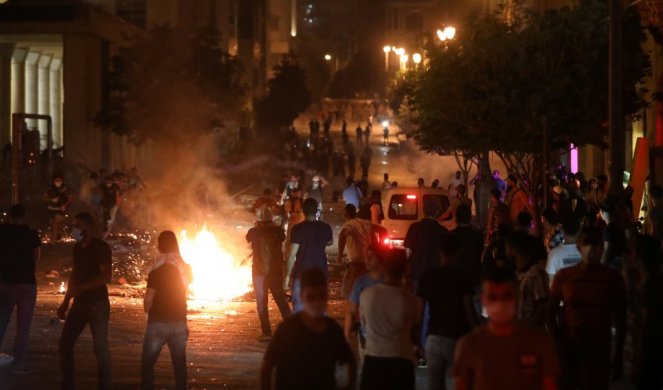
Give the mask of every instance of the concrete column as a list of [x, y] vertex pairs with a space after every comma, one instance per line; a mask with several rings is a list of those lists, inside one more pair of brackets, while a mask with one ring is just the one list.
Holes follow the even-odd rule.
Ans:
[[25, 108], [25, 62], [28, 50], [24, 48], [16, 48], [13, 53], [12, 74], [12, 113], [19, 113], [24, 112]]
[[[29, 51], [27, 55], [25, 71], [26, 75], [25, 80], [25, 113], [35, 114], [38, 113], [38, 97], [39, 93], [38, 84], [38, 64], [41, 53]], [[38, 125], [37, 121], [33, 119], [28, 119], [27, 122], [29, 128], [36, 128]]]
[[49, 101], [50, 102], [49, 113], [53, 120], [53, 140], [55, 149], [63, 146], [62, 119], [62, 59], [56, 57], [52, 59], [50, 66], [50, 75], [49, 79], [50, 83], [49, 90], [50, 94]]
[[0, 46], [0, 147], [4, 147], [4, 145], [11, 141], [11, 85], [12, 55], [16, 45], [12, 43], [2, 43]]
[[[39, 58], [38, 67], [38, 102], [37, 113], [41, 115], [50, 115], [50, 67], [52, 56], [50, 55], [43, 55]], [[40, 145], [42, 150], [46, 149], [48, 144], [48, 139], [47, 126], [45, 121], [41, 121], [39, 126], [40, 136]]]

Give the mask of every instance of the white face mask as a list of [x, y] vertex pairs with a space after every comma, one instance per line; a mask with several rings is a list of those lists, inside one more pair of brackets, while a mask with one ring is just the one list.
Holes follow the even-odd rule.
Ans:
[[72, 235], [75, 240], [75, 241], [80, 242], [85, 238], [85, 236], [84, 232], [80, 229], [75, 228], [72, 232]]
[[516, 316], [516, 304], [512, 301], [501, 301], [493, 301], [485, 303], [485, 307], [487, 315], [491, 322], [498, 324], [503, 324], [511, 322]]

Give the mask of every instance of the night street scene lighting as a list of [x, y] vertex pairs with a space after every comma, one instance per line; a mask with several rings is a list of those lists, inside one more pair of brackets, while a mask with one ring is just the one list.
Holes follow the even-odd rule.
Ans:
[[398, 0], [0, 0], [0, 389], [397, 389], [663, 389], [663, 61], [656, 60], [663, 51], [663, 1], [575, 0], [538, 1]]

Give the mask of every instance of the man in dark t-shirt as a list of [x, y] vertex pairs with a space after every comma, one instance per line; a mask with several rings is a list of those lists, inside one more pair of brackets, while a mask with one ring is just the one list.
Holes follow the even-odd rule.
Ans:
[[283, 261], [282, 244], [285, 239], [285, 233], [283, 229], [273, 223], [273, 212], [269, 206], [265, 205], [256, 210], [256, 226], [250, 229], [245, 238], [252, 245], [253, 255], [252, 274], [258, 314], [261, 324], [262, 334], [259, 338], [260, 341], [267, 341], [272, 335], [268, 312], [268, 294], [270, 290], [284, 320], [292, 312], [287, 302], [283, 286]]
[[154, 366], [164, 345], [168, 345], [175, 375], [176, 389], [183, 390], [187, 388], [186, 344], [189, 333], [187, 323], [187, 286], [192, 282], [192, 274], [191, 267], [185, 263], [180, 255], [178, 242], [176, 236], [172, 231], [166, 230], [159, 234], [157, 241], [159, 254], [153, 267], [148, 276], [144, 304], [145, 311], [148, 315], [148, 323], [144, 338], [141, 365], [142, 383], [144, 389], [154, 389]]
[[410, 264], [410, 281], [415, 287], [415, 291], [420, 278], [425, 272], [438, 266], [439, 262], [438, 246], [447, 232], [447, 229], [440, 225], [436, 219], [440, 212], [441, 206], [437, 198], [429, 197], [424, 199], [424, 219], [411, 225], [406, 234], [404, 245], [409, 251], [408, 259]]
[[17, 329], [13, 349], [13, 356], [4, 359], [0, 357], [0, 365], [11, 362], [15, 373], [26, 371], [24, 367], [30, 328], [36, 302], [37, 289], [35, 275], [35, 264], [39, 260], [41, 243], [37, 233], [24, 224], [24, 218], [27, 210], [21, 205], [14, 205], [9, 212], [10, 223], [0, 225], [0, 248], [2, 252], [0, 256], [0, 344], [1, 346], [13, 309], [17, 307]]
[[440, 246], [441, 266], [435, 268], [423, 275], [418, 286], [417, 295], [423, 299], [429, 306], [430, 314], [426, 344], [426, 353], [428, 369], [428, 389], [451, 389], [454, 352], [457, 340], [479, 323], [473, 300], [475, 289], [470, 277], [462, 270], [456, 266], [461, 244], [455, 240], [444, 240]]
[[[108, 326], [110, 314], [110, 306], [106, 284], [110, 282], [112, 275], [112, 252], [110, 246], [93, 234], [94, 220], [90, 214], [82, 213], [75, 216], [75, 226], [73, 235], [77, 242], [73, 252], [73, 266], [64, 299], [57, 311], [58, 317], [65, 321], [59, 344], [61, 374], [62, 380], [61, 389], [74, 389], [74, 347], [77, 340], [86, 325], [90, 325], [96, 358], [98, 363], [99, 389], [109, 389], [111, 385], [110, 354], [108, 339]], [[74, 302], [69, 310], [69, 304], [73, 298]]]
[[[261, 370], [261, 379], [260, 390], [302, 390], [306, 389], [327, 390], [336, 390], [335, 369], [337, 364], [347, 364], [349, 383], [348, 389], [353, 389], [356, 376], [356, 368], [354, 358], [344, 336], [343, 331], [336, 321], [326, 316], [328, 294], [326, 274], [320, 268], [308, 268], [300, 274], [302, 310], [285, 319], [276, 331], [266, 351]], [[274, 371], [275, 386], [272, 385]]]
[[316, 220], [317, 207], [317, 203], [314, 199], [308, 198], [303, 205], [303, 209], [306, 220], [293, 227], [289, 258], [287, 264], [285, 284], [286, 289], [289, 285], [291, 277], [293, 281], [292, 289], [294, 312], [300, 311], [302, 307], [299, 297], [299, 276], [304, 269], [311, 268], [316, 268], [321, 270], [326, 277], [328, 273], [328, 269], [326, 251], [326, 247], [333, 245], [333, 235], [331, 226], [323, 222]]

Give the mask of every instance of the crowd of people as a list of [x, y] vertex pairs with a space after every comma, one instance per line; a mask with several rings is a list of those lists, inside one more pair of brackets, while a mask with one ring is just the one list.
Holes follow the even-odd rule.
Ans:
[[[663, 188], [654, 184], [647, 189], [645, 226], [640, 227], [633, 217], [632, 191], [618, 197], [608, 195], [608, 181], [603, 175], [586, 182], [581, 174], [558, 173], [551, 183], [549, 205], [537, 205], [519, 177], [493, 172], [493, 187], [486, 226], [477, 226], [464, 178], [459, 171], [448, 185], [449, 205], [443, 205], [438, 197], [423, 198], [423, 218], [410, 224], [401, 249], [384, 242], [382, 191], [369, 190], [368, 167], [358, 182], [351, 172], [334, 172], [334, 176], [347, 177], [345, 187], [331, 197], [323, 191], [329, 184], [321, 171], [285, 176], [278, 195], [267, 189], [254, 205], [255, 225], [245, 236], [253, 251], [252, 276], [261, 333], [258, 339], [268, 343], [260, 371], [261, 389], [334, 389], [340, 386], [370, 390], [414, 390], [416, 365], [427, 367], [427, 389], [607, 389], [611, 381], [623, 377], [625, 361], [630, 363], [636, 389], [663, 389], [663, 275], [661, 271], [663, 235]], [[65, 322], [58, 342], [62, 390], [75, 388], [74, 349], [81, 332], [89, 324], [98, 366], [99, 388], [111, 389], [112, 376], [108, 336], [110, 309], [107, 286], [112, 276], [112, 249], [100, 237], [110, 230], [124, 191], [141, 189], [142, 183], [136, 171], [134, 176], [92, 174], [78, 196], [94, 210], [74, 216], [73, 268], [57, 316]], [[158, 256], [148, 275], [143, 307], [148, 316], [141, 359], [142, 388], [154, 389], [154, 366], [164, 345], [169, 347], [177, 390], [187, 388], [187, 296], [193, 273], [181, 257], [175, 233], [163, 230], [157, 238]], [[26, 208], [17, 204], [10, 209], [10, 222], [0, 226], [0, 245], [8, 251], [0, 264], [0, 341], [3, 337], [13, 309], [17, 308], [18, 324], [12, 357], [0, 358], [0, 365], [10, 365], [16, 374], [28, 373], [25, 360], [28, 337], [36, 300], [35, 268], [41, 243], [36, 233], [25, 225]], [[74, 198], [58, 174], [44, 197], [54, 224], [53, 238], [57, 238], [58, 224]], [[340, 324], [328, 314], [330, 264], [343, 265], [344, 322]], [[333, 229], [325, 220], [323, 203], [334, 197], [344, 200], [344, 221], [337, 240], [338, 257], [330, 260], [326, 250], [334, 244]], [[268, 297], [270, 292], [284, 321], [273, 332], [269, 320]], [[386, 173], [380, 190], [399, 186]], [[346, 383], [337, 383], [338, 365], [345, 368]], [[440, 222], [452, 217], [456, 227], [449, 231]], [[292, 306], [288, 303], [287, 290], [291, 291]], [[441, 188], [439, 179], [430, 186]], [[416, 186], [425, 187], [423, 177]]]
[[110, 173], [103, 169], [94, 171], [83, 177], [76, 192], [65, 184], [65, 176], [59, 173], [53, 175], [51, 183], [42, 197], [49, 215], [49, 237], [52, 242], [58, 242], [63, 236], [63, 224], [68, 214], [73, 210], [77, 212], [88, 212], [99, 219], [102, 223], [101, 229], [105, 234], [109, 234], [118, 221], [127, 220], [126, 215], [130, 214], [132, 205], [136, 203], [139, 194], [146, 187], [139, 172], [135, 167], [129, 170], [123, 169], [114, 171]]

